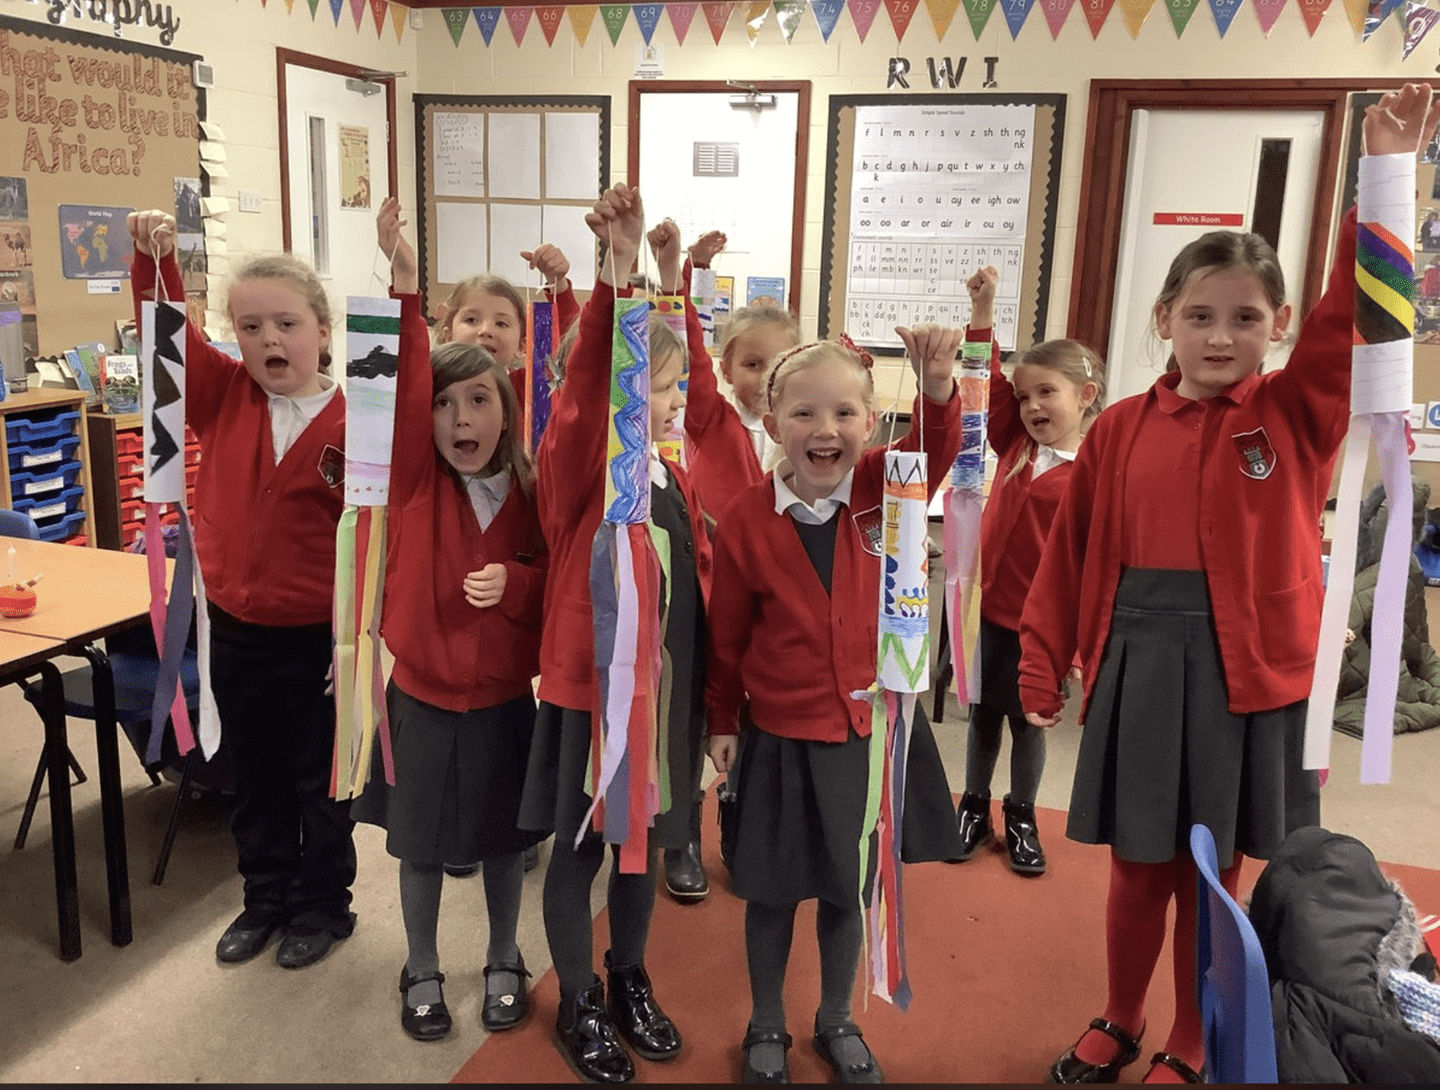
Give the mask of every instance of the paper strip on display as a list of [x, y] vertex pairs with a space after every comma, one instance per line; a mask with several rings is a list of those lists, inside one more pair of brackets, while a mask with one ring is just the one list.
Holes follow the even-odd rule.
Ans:
[[383, 506], [387, 503], [392, 453], [399, 345], [401, 300], [353, 296], [347, 298], [346, 333], [346, 448], [345, 503], [357, 506]]
[[887, 451], [885, 455], [883, 512], [884, 531], [879, 613], [878, 683], [890, 692], [922, 692], [929, 688], [929, 621], [928, 610], [927, 461], [924, 452]]

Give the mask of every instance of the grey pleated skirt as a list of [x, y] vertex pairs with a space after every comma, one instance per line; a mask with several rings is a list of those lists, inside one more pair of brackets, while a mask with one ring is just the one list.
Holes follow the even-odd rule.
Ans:
[[1188, 852], [1190, 826], [1200, 822], [1212, 829], [1222, 867], [1236, 852], [1268, 859], [1292, 829], [1320, 823], [1317, 773], [1301, 769], [1305, 702], [1247, 715], [1231, 715], [1205, 576], [1201, 571], [1126, 569], [1119, 583], [1111, 628], [1083, 727], [1066, 835], [1079, 842], [1111, 845], [1120, 859], [1159, 863]]

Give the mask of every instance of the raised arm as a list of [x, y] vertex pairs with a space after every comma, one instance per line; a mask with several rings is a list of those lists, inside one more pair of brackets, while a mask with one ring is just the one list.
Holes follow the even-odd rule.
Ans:
[[686, 327], [690, 369], [688, 381], [685, 426], [687, 433], [698, 442], [728, 412], [733, 411], [719, 391], [713, 359], [705, 342], [704, 332], [691, 297], [692, 269], [708, 268], [711, 260], [724, 246], [726, 238], [723, 232], [711, 230], [689, 247], [689, 257], [682, 270], [682, 291], [686, 299]]
[[987, 440], [997, 454], [1003, 454], [1026, 439], [1027, 435], [1020, 417], [1013, 387], [1000, 368], [999, 347], [993, 332], [994, 299], [998, 283], [998, 270], [993, 266], [986, 266], [973, 273], [966, 285], [971, 301], [971, 312], [965, 338], [967, 342], [987, 341], [991, 346], [990, 380], [988, 397]]
[[943, 486], [945, 474], [953, 462], [961, 443], [961, 406], [954, 374], [957, 353], [964, 338], [964, 331], [956, 327], [922, 324], [912, 328], [895, 327], [904, 343], [920, 389], [912, 405], [910, 429], [896, 445], [897, 449], [913, 451], [921, 449], [921, 440], [927, 456], [927, 482], [931, 497]]
[[568, 276], [570, 262], [558, 247], [549, 243], [543, 243], [533, 251], [522, 251], [520, 256], [544, 276], [546, 296], [555, 304], [555, 313], [557, 336], [565, 333], [579, 316], [580, 309]]

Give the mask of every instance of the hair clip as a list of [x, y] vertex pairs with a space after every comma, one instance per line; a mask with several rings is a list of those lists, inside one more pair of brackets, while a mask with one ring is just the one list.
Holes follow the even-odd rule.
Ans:
[[873, 370], [874, 358], [870, 353], [856, 345], [847, 333], [842, 332], [832, 341], [816, 341], [794, 346], [777, 357], [769, 373], [766, 389], [767, 402], [770, 398], [778, 372], [787, 360], [799, 353], [828, 344], [839, 347], [855, 357], [868, 372]]
[[847, 333], [843, 332], [835, 339], [838, 344], [857, 357], [867, 371], [873, 370], [874, 358], [869, 352], [859, 347]]

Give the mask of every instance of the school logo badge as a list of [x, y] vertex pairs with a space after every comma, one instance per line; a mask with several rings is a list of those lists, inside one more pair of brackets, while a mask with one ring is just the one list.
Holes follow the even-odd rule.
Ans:
[[343, 451], [333, 445], [327, 444], [323, 449], [317, 465], [318, 471], [329, 487], [334, 488], [338, 487], [344, 482], [344, 469], [345, 457]]
[[1276, 455], [1265, 430], [1261, 427], [1249, 432], [1237, 434], [1232, 437], [1239, 460], [1241, 472], [1252, 479], [1263, 480], [1270, 475], [1276, 465]]
[[861, 543], [866, 552], [879, 557], [884, 555], [883, 536], [883, 516], [881, 507], [877, 505], [867, 510], [853, 513], [852, 518], [860, 534]]

